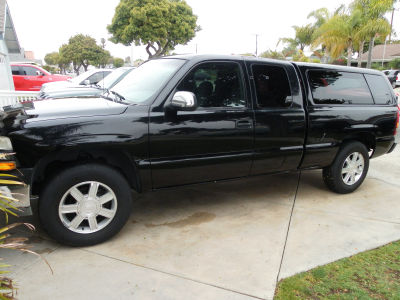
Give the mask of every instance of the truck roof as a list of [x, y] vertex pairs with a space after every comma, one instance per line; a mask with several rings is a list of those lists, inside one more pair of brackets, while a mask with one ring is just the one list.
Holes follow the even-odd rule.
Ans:
[[180, 59], [201, 61], [202, 60], [241, 60], [259, 62], [267, 62], [286, 65], [291, 64], [296, 65], [300, 67], [308, 67], [333, 70], [355, 72], [360, 72], [370, 74], [382, 75], [383, 73], [379, 71], [371, 69], [362, 68], [354, 67], [350, 67], [338, 65], [315, 63], [299, 62], [280, 60], [265, 58], [237, 55], [229, 55], [207, 54], [203, 54], [199, 55], [195, 54], [184, 54], [180, 55], [176, 55], [164, 57], [165, 58], [176, 58]]

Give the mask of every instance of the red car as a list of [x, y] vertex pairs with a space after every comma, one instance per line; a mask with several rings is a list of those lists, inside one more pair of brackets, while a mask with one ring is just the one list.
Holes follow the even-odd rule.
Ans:
[[35, 65], [25, 64], [11, 64], [13, 79], [16, 92], [17, 91], [40, 91], [42, 84], [49, 82], [60, 81], [64, 81], [69, 79], [72, 77], [61, 75], [54, 75], [43, 69]]

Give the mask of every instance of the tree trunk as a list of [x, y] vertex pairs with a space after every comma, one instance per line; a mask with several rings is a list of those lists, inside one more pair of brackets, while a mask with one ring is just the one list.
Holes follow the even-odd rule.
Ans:
[[74, 63], [73, 64], [73, 68], [77, 76], [79, 75], [79, 73], [80, 65], [78, 65]]
[[362, 57], [364, 45], [365, 41], [361, 41], [363, 42], [360, 42], [359, 47], [358, 56], [358, 60], [357, 67], [362, 67]]
[[84, 64], [86, 63], [82, 63], [83, 68], [84, 66], [85, 73], [87, 71], [89, 64], [90, 63]]
[[351, 66], [352, 54], [352, 43], [350, 43], [349, 47], [348, 45], [347, 53], [348, 51], [347, 60], [347, 66]]
[[369, 44], [368, 55], [367, 68], [371, 68], [372, 62], [372, 50], [374, 46], [374, 43], [375, 37], [374, 37], [370, 39]]

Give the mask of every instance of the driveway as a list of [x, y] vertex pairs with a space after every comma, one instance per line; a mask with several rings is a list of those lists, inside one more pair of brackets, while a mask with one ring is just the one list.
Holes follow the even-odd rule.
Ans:
[[[176, 190], [154, 192], [138, 196], [128, 223], [120, 233], [108, 242], [96, 246], [84, 248], [68, 248], [50, 241], [40, 229], [32, 234], [19, 228], [18, 235], [30, 236], [32, 247], [48, 261], [53, 270], [53, 274], [41, 259], [32, 255], [9, 250], [1, 252], [6, 262], [13, 265], [12, 274], [19, 286], [18, 299], [248, 299], [272, 299], [277, 280], [314, 267], [323, 264], [400, 239], [400, 152], [398, 148], [394, 153], [371, 161], [369, 174], [365, 182], [356, 192], [346, 195], [339, 195], [328, 191], [323, 184], [320, 171], [310, 171], [283, 175], [265, 176], [244, 180], [184, 187]], [[27, 221], [37, 224], [35, 217], [21, 217], [18, 221]]]

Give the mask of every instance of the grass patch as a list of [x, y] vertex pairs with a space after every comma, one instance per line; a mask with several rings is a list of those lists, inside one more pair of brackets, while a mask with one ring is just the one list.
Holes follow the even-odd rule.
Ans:
[[275, 294], [275, 300], [304, 299], [396, 299], [400, 300], [400, 240], [376, 249], [368, 251], [304, 272], [282, 280], [278, 284]]

